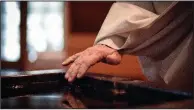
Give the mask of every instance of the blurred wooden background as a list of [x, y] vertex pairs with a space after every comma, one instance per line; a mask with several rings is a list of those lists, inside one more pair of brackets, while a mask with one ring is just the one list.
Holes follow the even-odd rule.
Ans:
[[[69, 1], [64, 3], [65, 6], [64, 11], [64, 28], [65, 36], [64, 34], [65, 42], [65, 47], [63, 51], [59, 52], [43, 52], [38, 54], [38, 57], [36, 61], [32, 63], [27, 60], [26, 37], [26, 32], [27, 6], [27, 2], [22, 1], [21, 3], [20, 1], [20, 9], [22, 13], [21, 15], [20, 34], [21, 38], [20, 42], [21, 48], [21, 57], [19, 61], [17, 62], [11, 62], [1, 61], [1, 66], [3, 69], [6, 68], [13, 68], [23, 70], [31, 70], [52, 69], [56, 69], [67, 68], [61, 66], [62, 61], [69, 56], [70, 56], [87, 48], [93, 45], [94, 40], [107, 14], [111, 6], [114, 2], [108, 1], [73, 1]], [[136, 56], [125, 55], [122, 60], [121, 64], [117, 66], [113, 66], [101, 63], [98, 64], [89, 69], [89, 72], [93, 72], [102, 74], [106, 74], [118, 76], [122, 76], [129, 77], [133, 79], [138, 79], [145, 80], [145, 78], [142, 72]]]

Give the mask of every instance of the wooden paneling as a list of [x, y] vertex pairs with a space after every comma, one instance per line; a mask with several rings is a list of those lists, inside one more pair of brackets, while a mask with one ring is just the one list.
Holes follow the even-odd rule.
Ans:
[[72, 33], [73, 32], [95, 32], [99, 31], [100, 28], [113, 2], [109, 1], [84, 1], [86, 2], [81, 1], [77, 1], [75, 2], [70, 2], [71, 14]]
[[27, 59], [27, 5], [28, 7], [27, 1], [21, 1], [20, 4], [20, 12], [21, 10], [20, 14], [21, 12], [20, 16], [21, 14], [20, 25], [20, 44], [21, 48], [20, 55], [21, 56], [20, 59], [20, 64], [21, 70], [25, 70], [26, 63]]
[[[22, 55], [21, 65], [19, 65], [27, 70], [52, 69], [61, 68], [64, 68], [61, 64], [63, 60], [69, 56], [81, 51], [82, 51], [89, 47], [93, 45], [94, 40], [107, 14], [113, 2], [90, 2], [80, 2], [76, 1], [78, 2], [65, 2], [66, 5], [65, 10], [65, 47], [64, 52], [50, 52], [38, 53], [38, 60], [32, 63], [29, 63], [29, 62], [26, 57], [27, 57], [26, 52], [26, 24], [22, 24], [20, 27], [21, 31], [22, 42], [21, 40], [22, 51], [21, 55]], [[145, 79], [144, 75], [142, 73], [140, 66], [138, 62], [137, 57], [133, 56], [125, 55], [123, 58], [121, 65], [113, 66], [101, 63], [97, 64], [91, 68], [90, 67], [89, 72], [93, 72], [102, 74], [106, 74], [118, 76], [122, 76], [129, 77], [133, 79]], [[23, 23], [26, 23], [26, 15], [24, 14], [22, 17]], [[23, 8], [25, 8], [27, 4], [22, 4]], [[23, 12], [26, 13], [24, 9]]]

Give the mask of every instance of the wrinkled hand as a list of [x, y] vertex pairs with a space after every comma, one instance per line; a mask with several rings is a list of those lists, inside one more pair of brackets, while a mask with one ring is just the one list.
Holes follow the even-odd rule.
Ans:
[[88, 48], [87, 49], [68, 58], [61, 64], [64, 66], [68, 66], [71, 62], [72, 64], [68, 70], [65, 75], [65, 78], [70, 82], [72, 82], [76, 77], [79, 78], [83, 77], [84, 73], [93, 65], [101, 61], [108, 64], [115, 65], [119, 64], [121, 61], [121, 56], [116, 50], [111, 48], [104, 45], [95, 45], [95, 46]]

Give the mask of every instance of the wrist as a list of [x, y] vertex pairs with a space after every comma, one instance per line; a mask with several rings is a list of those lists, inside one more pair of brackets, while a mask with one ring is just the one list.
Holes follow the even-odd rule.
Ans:
[[108, 48], [112, 50], [116, 50], [115, 51], [117, 50], [105, 44], [97, 44], [96, 46], [104, 47]]

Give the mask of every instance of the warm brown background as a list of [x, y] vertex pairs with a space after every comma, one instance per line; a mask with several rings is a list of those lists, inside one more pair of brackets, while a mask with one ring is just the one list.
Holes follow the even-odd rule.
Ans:
[[[21, 2], [21, 8], [20, 8], [22, 13], [21, 16], [21, 26], [20, 30], [21, 34], [21, 53], [21, 57], [20, 61], [14, 63], [6, 62], [1, 61], [2, 65], [2, 68], [17, 68], [23, 70], [29, 70], [52, 69], [58, 69], [65, 68], [61, 66], [62, 61], [69, 56], [81, 51], [85, 49], [90, 46], [92, 46], [95, 38], [113, 2], [107, 1], [97, 1], [99, 2], [89, 1], [85, 2], [81, 1], [77, 2], [73, 1], [69, 2], [64, 2], [65, 7], [64, 12], [64, 21], [65, 27], [64, 25], [65, 37], [65, 47], [63, 52], [48, 52], [38, 53], [38, 58], [34, 63], [30, 63], [27, 59], [26, 48], [26, 28], [27, 2]], [[90, 72], [120, 76], [130, 77], [133, 79], [145, 79], [144, 75], [143, 75], [138, 62], [137, 57], [133, 56], [125, 55], [123, 59], [121, 64], [117, 66], [113, 66], [100, 63], [96, 65], [89, 69]]]

